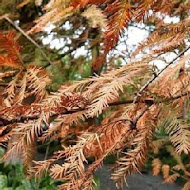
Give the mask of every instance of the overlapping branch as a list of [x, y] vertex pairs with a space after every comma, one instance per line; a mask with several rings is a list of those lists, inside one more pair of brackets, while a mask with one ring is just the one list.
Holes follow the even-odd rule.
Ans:
[[[187, 92], [180, 94], [173, 97], [162, 100], [156, 100], [156, 101], [152, 99], [146, 99], [138, 101], [135, 102], [135, 104], [141, 103], [145, 103], [147, 106], [143, 112], [139, 115], [144, 114], [144, 113], [150, 106], [154, 104], [158, 104], [171, 101], [174, 101], [181, 98], [185, 96], [188, 96], [190, 92]], [[38, 114], [36, 114], [28, 116], [20, 116], [10, 120], [5, 119], [0, 116], [0, 126], [4, 126], [16, 123], [25, 122], [25, 121], [34, 120], [38, 119], [40, 117], [40, 113]], [[64, 106], [58, 107], [60, 106], [56, 107], [49, 108], [49, 110], [53, 110], [55, 109], [59, 110], [63, 110], [62, 112], [54, 113], [50, 116], [53, 117], [57, 117], [57, 116], [70, 114], [78, 112], [83, 111], [86, 109], [84, 108], [79, 108], [71, 110], [69, 110]], [[110, 103], [108, 105], [109, 107], [114, 106], [124, 105], [129, 104], [133, 104], [134, 102], [134, 100], [124, 100], [126, 101], [121, 101]], [[26, 106], [16, 106], [11, 109], [15, 109], [19, 108], [22, 109], [26, 109]], [[33, 108], [31, 105], [31, 109], [34, 110], [38, 108], [34, 106]], [[3, 108], [2, 107], [0, 111], [2, 112]], [[28, 106], [27, 107], [28, 109]]]

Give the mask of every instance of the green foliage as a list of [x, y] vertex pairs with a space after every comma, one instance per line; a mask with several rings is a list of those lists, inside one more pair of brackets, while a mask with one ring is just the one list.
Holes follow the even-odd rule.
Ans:
[[56, 182], [51, 179], [50, 176], [46, 176], [40, 179], [40, 181], [36, 181], [33, 179], [26, 179], [26, 177], [24, 174], [23, 169], [21, 165], [11, 165], [3, 166], [3, 164], [0, 164], [0, 189], [3, 190], [39, 190], [37, 189], [46, 190], [52, 190], [56, 189]]
[[[50, 176], [45, 176], [38, 181], [34, 181], [36, 180], [34, 178], [29, 180], [29, 179], [26, 178], [23, 167], [20, 165], [7, 165], [5, 166], [1, 161], [0, 166], [0, 190], [42, 190], [55, 190], [57, 181], [53, 180], [52, 180]], [[1, 147], [0, 152], [0, 158], [3, 154], [4, 150]]]
[[96, 184], [95, 186], [94, 184], [94, 190], [100, 190], [100, 178], [96, 176], [95, 175], [94, 180]]
[[91, 70], [90, 63], [84, 60], [83, 57], [78, 58], [78, 62], [77, 65], [72, 63], [72, 61], [69, 56], [64, 56], [66, 57], [61, 58], [61, 61], [52, 66], [49, 67], [48, 70], [50, 73], [52, 82], [50, 86], [47, 88], [53, 91], [57, 90], [60, 86], [62, 84], [65, 82], [76, 80], [80, 80], [80, 79], [89, 77], [91, 74]]

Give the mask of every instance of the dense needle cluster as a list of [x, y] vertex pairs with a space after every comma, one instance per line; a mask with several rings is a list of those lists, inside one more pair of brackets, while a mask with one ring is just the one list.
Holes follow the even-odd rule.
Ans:
[[[102, 49], [101, 53], [92, 64], [93, 69], [97, 74], [103, 68], [107, 56], [118, 43], [119, 37], [123, 35], [129, 24], [143, 22], [148, 24], [151, 20], [155, 25], [155, 29], [143, 43], [132, 53], [131, 58], [127, 63], [119, 68], [106, 71], [100, 75], [95, 74], [91, 77], [75, 82], [62, 85], [58, 91], [53, 93], [47, 92], [46, 86], [51, 83], [48, 73], [44, 68], [33, 65], [28, 65], [23, 62], [20, 56], [21, 48], [13, 32], [0, 33], [0, 66], [9, 68], [0, 74], [0, 80], [8, 82], [1, 90], [0, 125], [0, 144], [8, 147], [4, 157], [5, 162], [16, 156], [21, 157], [23, 163], [26, 167], [28, 176], [42, 176], [44, 172], [48, 172], [53, 178], [66, 181], [58, 188], [68, 190], [93, 189], [94, 185], [93, 174], [102, 164], [104, 159], [111, 154], [117, 155], [117, 160], [112, 169], [112, 178], [118, 188], [122, 187], [126, 181], [126, 176], [136, 172], [140, 172], [148, 157], [148, 152], [152, 150], [159, 152], [160, 147], [166, 144], [165, 140], [155, 140], [155, 133], [161, 125], [169, 136], [169, 140], [173, 146], [167, 146], [167, 150], [174, 156], [178, 158], [178, 163], [170, 172], [170, 167], [164, 164], [157, 158], [153, 160], [153, 174], [157, 176], [162, 169], [165, 183], [172, 183], [180, 176], [176, 171], [182, 170], [188, 178], [182, 190], [188, 190], [190, 186], [190, 175], [189, 166], [184, 164], [180, 160], [180, 154], [190, 154], [190, 127], [182, 109], [189, 108], [190, 78], [189, 64], [190, 54], [188, 44], [190, 20], [188, 16], [190, 5], [189, 0], [130, 0], [50, 0], [43, 10], [47, 12], [37, 20], [35, 25], [28, 33], [37, 33], [50, 23], [58, 24], [77, 14], [89, 20], [89, 25], [100, 28]], [[36, 145], [59, 139], [61, 144], [61, 149], [53, 154], [51, 158], [41, 161], [35, 161]], [[163, 22], [165, 15], [180, 17], [180, 22], [167, 24]], [[150, 64], [161, 60], [166, 66], [162, 71], [156, 71], [154, 65]], [[166, 58], [172, 51], [176, 54], [174, 59], [168, 63]], [[21, 7], [31, 1], [24, 1], [17, 7]], [[41, 6], [42, 2], [38, 0], [35, 5]], [[29, 97], [33, 97], [32, 103], [27, 101]], [[88, 164], [89, 158], [93, 158], [93, 162]], [[58, 164], [57, 160], [61, 160], [62, 164]]]

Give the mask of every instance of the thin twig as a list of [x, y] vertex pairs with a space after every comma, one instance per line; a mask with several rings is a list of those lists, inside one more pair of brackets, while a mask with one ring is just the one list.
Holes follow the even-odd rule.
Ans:
[[[168, 98], [167, 98], [163, 100], [156, 100], [156, 101], [153, 99], [144, 99], [143, 101], [143, 98], [140, 102], [143, 103], [147, 104], [148, 105], [163, 103], [168, 103], [168, 101], [171, 101], [176, 100], [185, 96], [188, 96], [190, 94], [189, 90], [188, 92], [185, 92], [181, 94]], [[130, 99], [132, 100], [126, 100], [117, 102], [113, 102], [108, 104], [110, 106], [115, 106], [127, 104], [131, 104], [135, 102], [133, 101], [135, 100]], [[140, 101], [136, 101], [135, 103], [140, 103], [138, 102]]]
[[154, 104], [149, 104], [151, 105], [147, 105], [142, 111], [134, 120], [134, 122], [133, 120], [134, 124], [137, 124], [138, 120], [144, 115], [147, 110], [148, 112], [148, 109]]
[[130, 125], [130, 129], [133, 130], [137, 129], [137, 123], [141, 117], [145, 114], [154, 103], [152, 104], [150, 104], [145, 107], [141, 112], [141, 113], [134, 118]]
[[2, 18], [4, 19], [8, 22], [17, 30], [25, 37], [33, 44], [38, 48], [43, 56], [48, 62], [49, 63], [48, 66], [53, 65], [53, 63], [48, 57], [46, 53], [42, 50], [41, 46], [37, 43], [23, 30], [17, 25], [6, 15], [5, 15], [1, 17], [2, 20]]
[[166, 67], [165, 67], [161, 70], [148, 81], [147, 82], [139, 91], [136, 96], [134, 100], [135, 103], [137, 100], [141, 95], [144, 90], [146, 90], [149, 85], [153, 82], [171, 65], [179, 58], [190, 49], [190, 46], [189, 46], [183, 51], [175, 58], [166, 65]]

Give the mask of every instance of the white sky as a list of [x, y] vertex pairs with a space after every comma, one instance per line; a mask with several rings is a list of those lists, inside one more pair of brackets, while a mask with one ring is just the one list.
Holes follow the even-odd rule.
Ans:
[[[149, 34], [148, 29], [146, 30], [146, 26], [143, 24], [138, 24], [137, 27], [131, 26], [130, 25], [126, 31], [127, 33], [125, 39], [122, 38], [119, 40], [126, 43], [120, 43], [119, 41], [117, 48], [120, 51], [114, 50], [116, 54], [121, 54], [125, 55], [126, 51], [130, 51], [134, 50], [137, 46], [147, 38]], [[50, 24], [45, 30], [49, 35], [48, 36], [43, 38], [42, 41], [44, 45], [50, 45], [50, 48], [58, 50], [62, 48], [64, 52], [68, 51], [68, 47], [63, 48], [66, 44], [71, 43], [71, 41], [68, 37], [64, 36], [63, 38], [57, 39], [53, 39], [53, 33], [51, 33], [52, 29], [56, 28], [55, 27], [55, 26]], [[165, 23], [175, 23], [179, 22], [180, 19], [178, 17], [174, 17], [164, 16], [158, 15], [158, 17], [162, 17], [163, 18]], [[85, 47], [86, 46], [81, 46], [83, 47], [76, 49], [74, 57], [76, 58], [82, 55], [86, 55], [88, 51]], [[165, 63], [159, 60], [160, 61], [154, 61], [153, 63], [149, 63], [156, 65], [159, 69], [163, 69], [161, 68], [165, 67]], [[169, 61], [173, 60], [176, 55], [177, 54], [171, 53], [165, 57], [167, 61]], [[70, 25], [68, 20], [63, 26], [66, 29], [70, 29]], [[78, 38], [80, 34], [75, 33], [72, 37], [77, 39]], [[65, 41], [67, 38], [67, 42]]]

